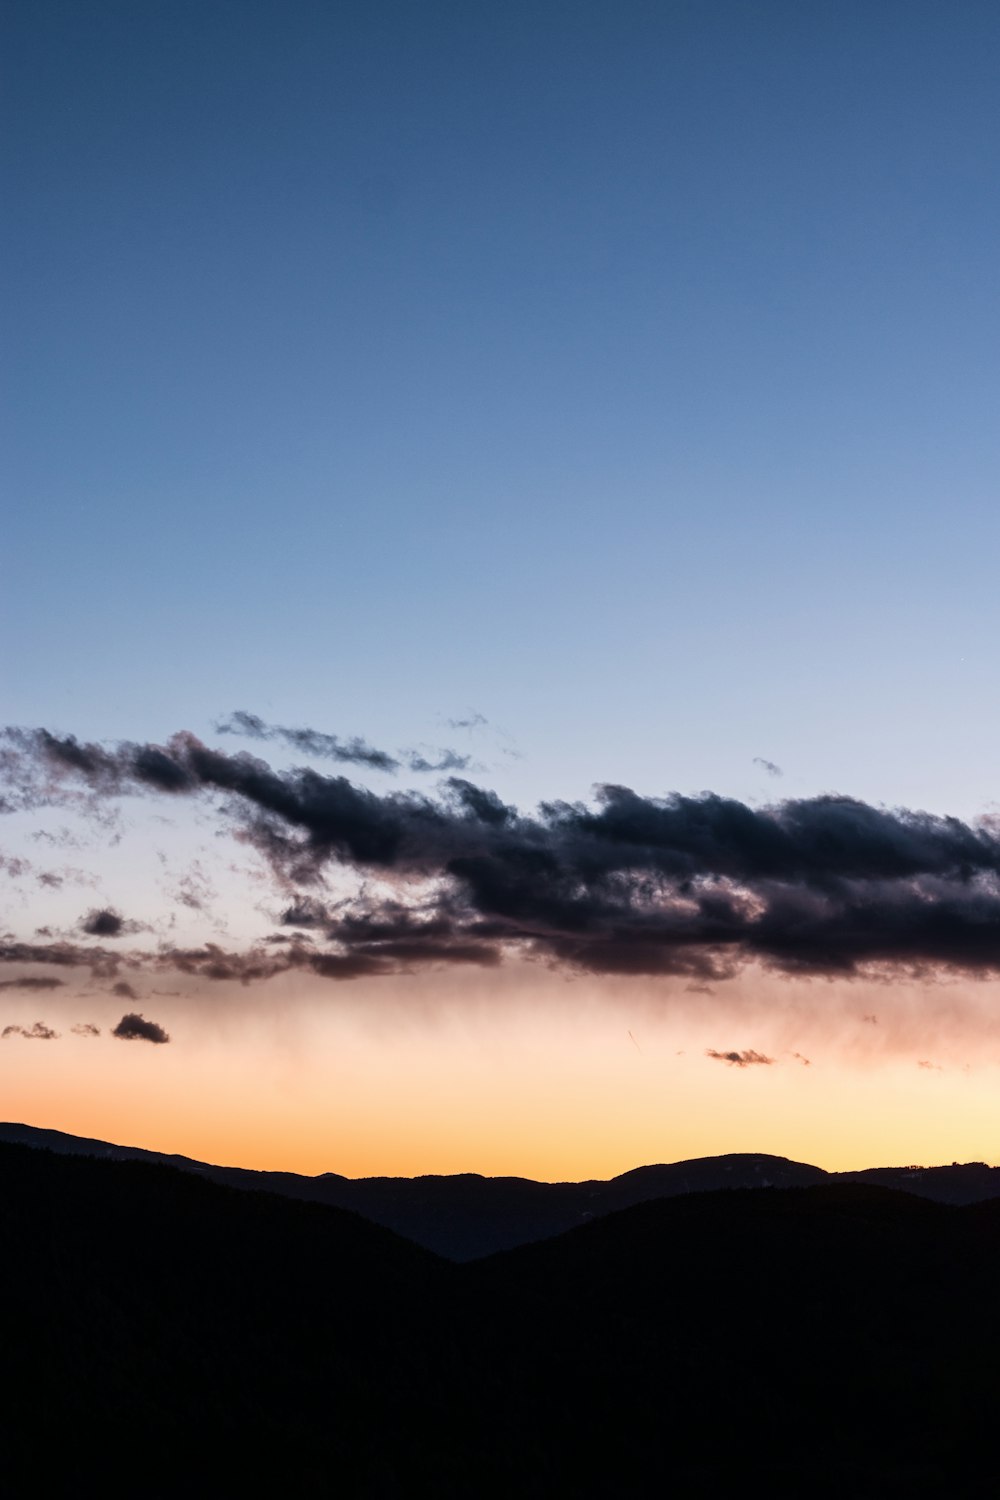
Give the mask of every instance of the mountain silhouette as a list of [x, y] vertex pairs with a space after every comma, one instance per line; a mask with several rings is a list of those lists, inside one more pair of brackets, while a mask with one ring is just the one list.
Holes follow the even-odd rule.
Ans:
[[956, 1205], [1000, 1197], [1000, 1169], [980, 1163], [932, 1167], [886, 1167], [846, 1173], [829, 1173], [820, 1168], [765, 1154], [733, 1154], [638, 1168], [607, 1180], [547, 1184], [517, 1177], [486, 1178], [477, 1174], [432, 1175], [409, 1178], [380, 1177], [352, 1179], [330, 1172], [315, 1176], [227, 1167], [14, 1123], [0, 1123], [0, 1141], [42, 1146], [58, 1153], [93, 1155], [104, 1159], [152, 1161], [172, 1165], [231, 1187], [261, 1190], [350, 1210], [449, 1259], [467, 1261], [557, 1235], [614, 1211], [648, 1201], [695, 1192], [762, 1187], [801, 1187], [840, 1182], [864, 1182]]
[[463, 1497], [729, 1496], [739, 1489], [791, 1496], [984, 1496], [995, 1492], [995, 1418], [998, 1396], [1000, 1200], [957, 1207], [863, 1183], [697, 1192], [646, 1201], [602, 1216], [564, 1234], [463, 1265], [447, 1261], [343, 1209], [233, 1188], [161, 1163], [89, 1156], [0, 1143], [0, 1252], [5, 1292], [0, 1358], [0, 1433], [10, 1494], [234, 1494]]

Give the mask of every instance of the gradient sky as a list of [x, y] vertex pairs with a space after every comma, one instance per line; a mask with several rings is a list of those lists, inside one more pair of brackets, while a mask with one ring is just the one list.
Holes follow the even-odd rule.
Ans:
[[[105, 746], [166, 743], [180, 730], [233, 755], [432, 800], [454, 773], [535, 818], [539, 802], [592, 803], [594, 785], [629, 786], [644, 800], [711, 792], [755, 809], [838, 794], [877, 810], [914, 809], [996, 837], [1000, 506], [1000, 10], [983, 0], [452, 3], [279, 4], [274, 0], [9, 0], [3, 9], [4, 539], [0, 593], [5, 650], [0, 722]], [[207, 942], [244, 954], [281, 931], [293, 884], [216, 786], [185, 799], [73, 778], [28, 742], [9, 741], [0, 918], [13, 982], [53, 978], [52, 961], [16, 962], [16, 943], [98, 945], [147, 957], [100, 973], [62, 966], [59, 987], [0, 990], [0, 1027], [46, 1025], [58, 1040], [12, 1032], [0, 1044], [4, 1117], [250, 1165], [358, 1172], [460, 1170], [580, 1177], [720, 1150], [768, 1150], [834, 1167], [903, 1160], [1000, 1159], [998, 964], [981, 956], [1000, 929], [998, 872], [986, 857], [976, 886], [975, 947], [887, 949], [843, 975], [813, 960], [794, 974], [757, 952], [730, 974], [624, 972], [568, 960], [550, 933], [474, 964], [447, 960], [334, 983], [303, 967], [249, 984], [170, 970], [169, 952]], [[284, 738], [220, 733], [232, 711], [373, 745], [401, 761], [394, 774]], [[336, 858], [323, 866], [323, 902], [411, 900], [413, 874]], [[941, 909], [968, 877], [938, 863], [919, 868], [919, 899]], [[122, 1011], [156, 1019], [170, 1046], [111, 1040]], [[120, 912], [127, 926], [109, 941], [83, 929], [92, 911]]]

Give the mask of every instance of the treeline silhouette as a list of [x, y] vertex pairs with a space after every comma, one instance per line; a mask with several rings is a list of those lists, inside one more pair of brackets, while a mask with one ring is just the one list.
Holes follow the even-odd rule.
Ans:
[[1, 1347], [3, 1473], [8, 1494], [66, 1495], [89, 1491], [153, 1495], [262, 1493], [371, 1497], [728, 1495], [753, 1484], [787, 1495], [992, 1495], [1000, 1338], [1000, 1202], [955, 1208], [862, 1184], [700, 1193], [636, 1205], [561, 1236], [469, 1264], [454, 1265], [344, 1210], [225, 1187], [164, 1165], [73, 1156], [0, 1144], [0, 1243], [5, 1289]]

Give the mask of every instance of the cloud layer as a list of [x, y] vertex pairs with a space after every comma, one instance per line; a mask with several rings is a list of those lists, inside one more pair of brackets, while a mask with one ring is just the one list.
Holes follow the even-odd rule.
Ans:
[[[3, 732], [2, 776], [7, 806], [40, 808], [76, 801], [98, 811], [126, 795], [208, 800], [237, 836], [261, 853], [284, 900], [280, 929], [244, 952], [204, 948], [111, 951], [99, 944], [5, 942], [0, 962], [86, 964], [99, 976], [114, 976], [122, 966], [178, 969], [210, 979], [258, 980], [296, 968], [339, 980], [444, 963], [496, 964], [512, 952], [595, 974], [687, 975], [699, 980], [728, 977], [751, 961], [786, 974], [839, 976], [948, 969], [976, 976], [1000, 973], [1000, 835], [987, 819], [977, 826], [924, 812], [874, 807], [843, 795], [789, 800], [758, 809], [719, 795], [645, 797], [621, 785], [598, 785], [593, 805], [553, 801], [527, 816], [464, 777], [448, 776], [434, 797], [413, 791], [380, 793], [308, 766], [279, 771], [252, 754], [223, 752], [182, 731], [163, 745], [122, 742], [105, 747], [40, 729]], [[258, 738], [282, 738], [306, 753], [376, 766], [370, 746], [236, 716], [259, 727]], [[82, 925], [87, 936], [118, 939], [137, 928], [112, 907], [91, 912]], [[354, 899], [330, 901], [325, 881], [347, 869], [368, 883]]]

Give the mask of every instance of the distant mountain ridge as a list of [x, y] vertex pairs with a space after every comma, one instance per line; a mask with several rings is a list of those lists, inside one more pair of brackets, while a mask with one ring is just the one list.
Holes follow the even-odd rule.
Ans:
[[162, 1163], [238, 1189], [266, 1191], [351, 1211], [450, 1260], [468, 1261], [553, 1237], [605, 1215], [646, 1202], [721, 1189], [798, 1188], [837, 1183], [858, 1183], [901, 1191], [943, 1204], [966, 1205], [1000, 1197], [1000, 1168], [977, 1162], [931, 1167], [880, 1167], [840, 1173], [766, 1154], [731, 1154], [637, 1168], [606, 1181], [544, 1183], [517, 1177], [489, 1178], [476, 1174], [398, 1178], [379, 1177], [352, 1179], [330, 1172], [313, 1177], [289, 1172], [261, 1171], [204, 1163], [181, 1155], [161, 1153], [17, 1123], [0, 1123], [0, 1141], [48, 1149], [57, 1153]]

